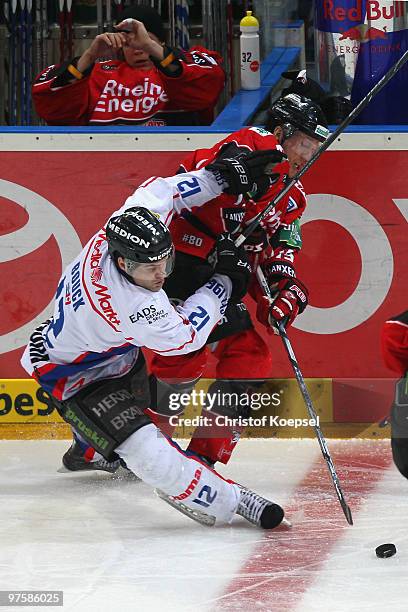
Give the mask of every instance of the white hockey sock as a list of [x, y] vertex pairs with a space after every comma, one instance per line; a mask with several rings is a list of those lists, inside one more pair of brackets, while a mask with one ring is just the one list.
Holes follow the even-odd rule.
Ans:
[[116, 453], [126, 462], [127, 466], [145, 482], [160, 489], [166, 493], [181, 501], [187, 506], [206, 513], [215, 517], [217, 521], [230, 522], [235, 514], [240, 498], [240, 492], [238, 486], [225, 480], [215, 472], [195, 459], [187, 455], [159, 432], [155, 425], [150, 424], [143, 427], [131, 435], [128, 439], [115, 449]]

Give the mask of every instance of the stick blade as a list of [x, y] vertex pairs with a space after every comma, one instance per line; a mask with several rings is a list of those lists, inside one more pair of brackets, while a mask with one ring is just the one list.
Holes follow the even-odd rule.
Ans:
[[353, 525], [354, 524], [350, 507], [348, 506], [346, 502], [344, 502], [340, 505], [342, 505], [342, 508], [347, 521], [349, 525]]

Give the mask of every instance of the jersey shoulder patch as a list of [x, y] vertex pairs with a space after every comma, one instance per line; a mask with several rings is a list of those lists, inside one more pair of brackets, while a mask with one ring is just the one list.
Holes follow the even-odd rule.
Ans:
[[249, 130], [252, 131], [253, 131], [262, 136], [270, 136], [271, 134], [272, 133], [263, 128], [255, 127], [250, 127]]
[[218, 64], [217, 60], [208, 53], [195, 49], [197, 50], [192, 50], [189, 54], [190, 58], [195, 65], [202, 66], [213, 66]]
[[289, 196], [288, 201], [286, 212], [291, 212], [294, 210], [298, 208], [298, 205], [294, 198], [291, 196]]
[[300, 223], [299, 219], [295, 219], [291, 224], [286, 225], [282, 225], [279, 234], [279, 242], [284, 243], [292, 248], [301, 249], [302, 245], [301, 230]]

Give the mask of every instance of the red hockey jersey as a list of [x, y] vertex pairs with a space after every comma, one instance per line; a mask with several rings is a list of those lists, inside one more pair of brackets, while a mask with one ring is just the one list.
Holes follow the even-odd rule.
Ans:
[[33, 99], [37, 113], [48, 125], [102, 125], [121, 124], [144, 125], [176, 125], [194, 123], [193, 113], [199, 113], [199, 123], [211, 122], [213, 110], [224, 85], [224, 72], [221, 66], [222, 58], [215, 52], [209, 51], [201, 47], [195, 47], [179, 59], [182, 69], [181, 75], [173, 77], [154, 67], [149, 70], [134, 69], [124, 61], [116, 60], [98, 61], [94, 66], [89, 75], [73, 83], [61, 85], [61, 66], [51, 66], [44, 70], [36, 79], [33, 88]]
[[381, 343], [383, 358], [386, 366], [403, 377], [408, 370], [408, 310], [400, 314], [385, 322], [381, 331]]
[[[225, 231], [234, 232], [251, 221], [255, 215], [262, 211], [284, 186], [283, 182], [289, 170], [289, 162], [284, 162], [275, 168], [281, 172], [281, 179], [269, 189], [267, 193], [257, 202], [251, 200], [245, 201], [243, 197], [223, 194], [208, 203], [204, 209], [194, 211], [194, 219], [181, 217], [174, 220], [171, 225], [171, 232], [177, 250], [201, 257], [206, 257], [213, 248], [214, 240], [209, 234], [216, 236]], [[228, 155], [228, 146], [232, 145], [234, 149], [230, 154], [237, 154], [236, 147], [249, 151], [280, 148], [275, 136], [266, 130], [255, 127], [242, 129], [232, 134], [209, 149], [200, 149], [190, 154], [181, 164], [182, 170], [187, 171], [201, 168], [215, 159], [220, 153], [222, 149]], [[288, 236], [293, 230], [292, 225], [294, 221], [300, 218], [306, 206], [306, 197], [302, 186], [299, 181], [290, 191], [269, 213], [262, 223], [262, 225], [270, 238], [280, 229], [287, 229]], [[287, 244], [299, 249], [300, 235], [296, 245]], [[206, 233], [204, 226], [211, 231]], [[200, 223], [204, 225], [200, 232]], [[270, 252], [262, 254], [270, 256]]]

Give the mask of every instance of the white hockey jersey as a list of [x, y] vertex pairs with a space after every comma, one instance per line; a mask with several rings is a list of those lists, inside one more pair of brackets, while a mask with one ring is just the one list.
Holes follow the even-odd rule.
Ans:
[[[98, 379], [123, 375], [129, 371], [137, 359], [139, 347], [147, 347], [161, 354], [170, 356], [188, 353], [204, 346], [210, 332], [223, 315], [231, 292], [231, 280], [225, 276], [215, 275], [181, 306], [174, 308], [163, 290], [153, 292], [130, 283], [119, 273], [108, 253], [105, 227], [94, 235], [78, 256], [67, 268], [60, 279], [55, 298], [54, 316], [37, 328], [33, 333], [21, 361], [24, 368], [39, 381], [43, 388], [60, 400], [70, 397], [83, 386]], [[158, 214], [165, 224], [169, 225], [173, 214], [202, 205], [222, 193], [222, 187], [210, 172], [200, 170], [168, 178], [152, 178], [139, 187], [113, 215], [117, 215], [134, 206], [143, 206]]]

